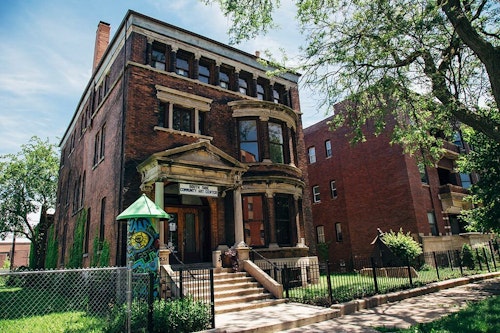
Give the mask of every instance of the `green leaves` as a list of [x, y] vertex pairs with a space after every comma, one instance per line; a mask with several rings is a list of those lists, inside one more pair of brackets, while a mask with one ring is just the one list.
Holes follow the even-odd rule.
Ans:
[[382, 240], [389, 248], [395, 255], [402, 259], [407, 259], [411, 260], [422, 254], [422, 249], [419, 243], [414, 240], [409, 232], [405, 234], [401, 228], [397, 233], [391, 230], [387, 233], [383, 233]]

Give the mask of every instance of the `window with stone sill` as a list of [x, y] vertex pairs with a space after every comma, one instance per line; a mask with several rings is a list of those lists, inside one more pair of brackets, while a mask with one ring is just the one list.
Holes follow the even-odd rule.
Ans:
[[318, 185], [316, 185], [312, 187], [313, 198], [313, 202], [316, 203], [317, 203], [321, 202], [320, 197], [320, 190]]
[[[173, 104], [171, 109], [169, 106], [169, 103], [160, 102], [159, 106], [158, 121], [158, 127], [168, 128], [176, 131], [180, 131], [190, 133], [195, 133], [196, 129], [195, 123], [196, 119], [196, 113], [197, 111], [193, 108], [188, 108]], [[205, 133], [205, 116], [204, 112], [198, 112], [198, 119], [197, 134], [204, 135]], [[173, 115], [170, 118], [170, 109]], [[169, 123], [170, 119], [172, 120], [172, 123]]]

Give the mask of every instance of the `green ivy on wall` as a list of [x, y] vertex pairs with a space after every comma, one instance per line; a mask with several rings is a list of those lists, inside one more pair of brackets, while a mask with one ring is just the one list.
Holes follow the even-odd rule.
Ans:
[[83, 209], [77, 218], [75, 227], [74, 232], [73, 243], [71, 248], [68, 262], [67, 267], [70, 268], [81, 268], [83, 265], [83, 247], [84, 239], [85, 223], [87, 219], [87, 211]]
[[51, 226], [48, 231], [47, 250], [46, 249], [45, 268], [48, 269], [52, 269], [57, 268], [58, 252], [58, 244], [56, 239], [55, 230], [54, 226]]
[[105, 267], [109, 266], [110, 252], [110, 248], [109, 243], [105, 240], [101, 242], [99, 240], [99, 236], [96, 236], [93, 241], [93, 254], [91, 260], [91, 267]]

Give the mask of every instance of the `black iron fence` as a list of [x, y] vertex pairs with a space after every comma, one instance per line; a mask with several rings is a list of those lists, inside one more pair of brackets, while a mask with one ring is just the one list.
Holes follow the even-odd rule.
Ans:
[[500, 267], [500, 256], [493, 246], [487, 246], [474, 249], [469, 257], [460, 251], [449, 251], [425, 253], [413, 260], [404, 260], [396, 265], [384, 265], [379, 258], [354, 258], [348, 261], [322, 262], [278, 262], [261, 264], [261, 268], [284, 286], [284, 297], [292, 301], [323, 306], [327, 306], [360, 298], [425, 285], [433, 282], [477, 274], [498, 271]]
[[195, 265], [184, 265], [172, 266], [172, 270], [173, 274], [166, 279], [162, 288], [163, 292], [162, 298], [169, 299], [188, 299], [193, 301], [201, 307], [203, 312], [208, 316], [210, 324], [210, 328], [215, 328], [215, 307], [214, 284], [214, 269], [210, 267], [202, 267]]

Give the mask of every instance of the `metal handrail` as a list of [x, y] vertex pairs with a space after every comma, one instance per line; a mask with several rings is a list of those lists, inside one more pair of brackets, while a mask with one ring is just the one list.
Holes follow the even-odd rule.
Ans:
[[262, 259], [268, 263], [275, 269], [279, 271], [283, 270], [281, 269], [283, 268], [278, 267], [276, 264], [272, 262], [267, 258], [263, 256], [258, 252], [253, 249], [254, 248], [249, 247], [250, 251], [251, 251], [256, 254]]

